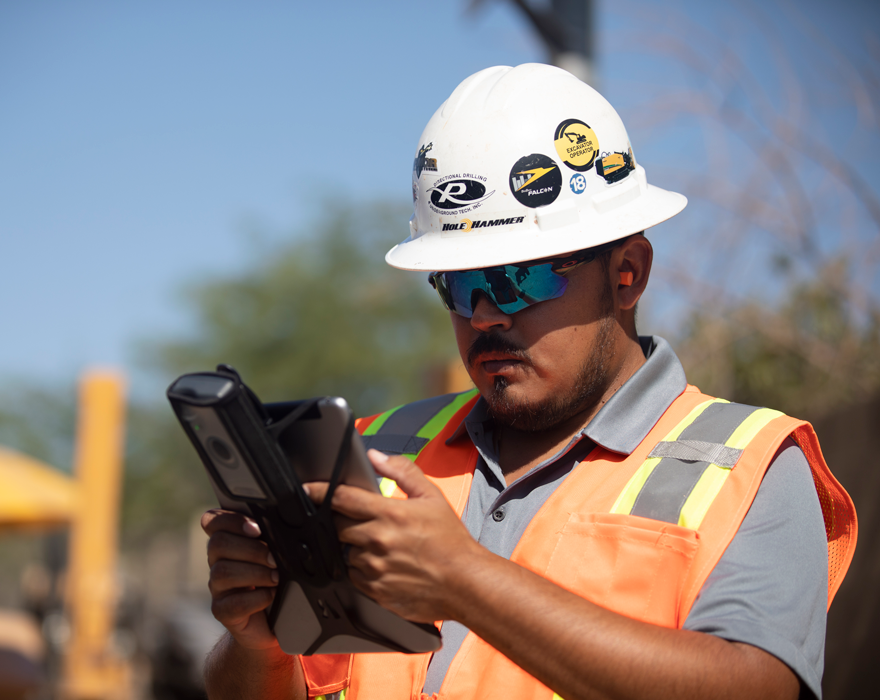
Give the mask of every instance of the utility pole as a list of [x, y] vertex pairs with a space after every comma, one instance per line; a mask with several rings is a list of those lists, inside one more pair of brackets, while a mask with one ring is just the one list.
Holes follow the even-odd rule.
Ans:
[[551, 0], [550, 7], [535, 7], [527, 0], [511, 0], [525, 14], [544, 43], [549, 55], [550, 62], [570, 72], [584, 82], [595, 87], [596, 77], [594, 63], [595, 50], [594, 29], [594, 0]]

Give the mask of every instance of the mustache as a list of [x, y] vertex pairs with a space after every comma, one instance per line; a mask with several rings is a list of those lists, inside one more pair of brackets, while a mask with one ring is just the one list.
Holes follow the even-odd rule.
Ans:
[[492, 353], [501, 353], [527, 362], [531, 361], [530, 355], [526, 349], [513, 342], [503, 335], [496, 333], [482, 333], [476, 338], [467, 351], [466, 360], [469, 367], [474, 366], [481, 355]]

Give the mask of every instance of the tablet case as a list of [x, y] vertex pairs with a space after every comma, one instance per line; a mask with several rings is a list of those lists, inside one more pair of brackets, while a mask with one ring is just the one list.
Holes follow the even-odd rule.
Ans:
[[[354, 417], [348, 409], [349, 425], [337, 449], [336, 461], [324, 504], [316, 506], [307, 496], [278, 439], [295, 421], [316, 418], [323, 401], [334, 400], [328, 397], [264, 406], [230, 366], [219, 364], [217, 371], [181, 375], [169, 388], [166, 394], [183, 428], [201, 458], [222, 507], [251, 515], [260, 526], [263, 538], [277, 562], [280, 579], [275, 600], [267, 614], [270, 625], [284, 651], [290, 654], [331, 654], [385, 652], [421, 653], [436, 651], [442, 643], [436, 626], [408, 621], [383, 608], [355, 588], [348, 578], [342, 547], [336, 535], [330, 503], [354, 436]], [[237, 485], [232, 493], [214, 462], [218, 459], [229, 467], [230, 459], [243, 461], [258, 488]], [[294, 449], [287, 439], [287, 450]], [[230, 458], [229, 442], [234, 450]]]

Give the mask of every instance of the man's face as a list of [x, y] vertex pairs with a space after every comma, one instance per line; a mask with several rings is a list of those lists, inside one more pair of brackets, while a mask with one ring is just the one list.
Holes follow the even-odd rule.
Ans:
[[470, 319], [451, 312], [452, 320], [460, 353], [471, 378], [488, 404], [493, 417], [502, 424], [526, 432], [546, 430], [595, 407], [604, 394], [615, 372], [615, 330], [617, 326], [607, 272], [597, 260], [568, 272], [569, 285], [561, 297], [536, 304], [510, 315], [504, 313], [483, 295]]

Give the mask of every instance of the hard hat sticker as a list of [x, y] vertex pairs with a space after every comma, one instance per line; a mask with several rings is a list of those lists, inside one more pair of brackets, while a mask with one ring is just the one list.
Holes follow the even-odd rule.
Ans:
[[584, 172], [592, 168], [599, 149], [598, 140], [593, 130], [584, 122], [576, 119], [568, 119], [559, 124], [556, 129], [554, 137], [554, 145], [558, 155], [565, 165], [574, 170]]
[[465, 217], [455, 218], [441, 218], [441, 238], [446, 238], [497, 232], [500, 230], [509, 231], [528, 227], [529, 223], [526, 216], [518, 215], [513, 212], [505, 212], [488, 218], [469, 218]]
[[607, 183], [611, 184], [619, 181], [626, 177], [634, 168], [633, 162], [630, 153], [617, 152], [604, 155], [598, 162], [596, 169], [597, 173], [604, 178]]
[[521, 158], [515, 163], [510, 172], [510, 186], [513, 196], [523, 205], [532, 208], [548, 205], [555, 201], [561, 192], [562, 178], [559, 166], [550, 158], [542, 154], [533, 154]]
[[586, 190], [587, 184], [585, 176], [581, 173], [575, 173], [570, 180], [570, 189], [576, 194], [582, 194]]
[[447, 176], [436, 181], [433, 186], [426, 191], [430, 193], [430, 207], [436, 213], [440, 214], [451, 210], [457, 213], [465, 213], [479, 207], [481, 203], [493, 195], [495, 191], [487, 193], [484, 183], [487, 178], [468, 174], [463, 176], [459, 174]]
[[425, 155], [434, 147], [432, 142], [428, 144], [420, 147], [413, 164], [413, 169], [416, 174], [416, 177], [420, 177], [423, 171], [433, 172], [437, 172], [437, 158], [429, 158]]

